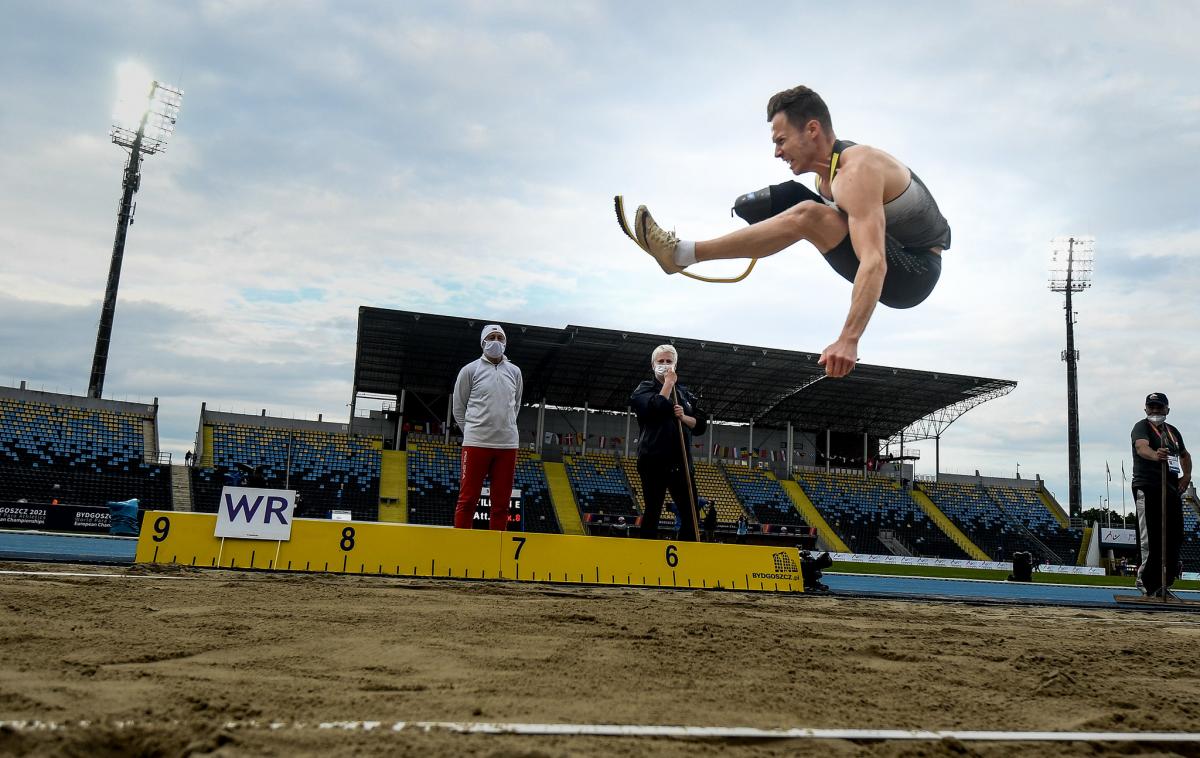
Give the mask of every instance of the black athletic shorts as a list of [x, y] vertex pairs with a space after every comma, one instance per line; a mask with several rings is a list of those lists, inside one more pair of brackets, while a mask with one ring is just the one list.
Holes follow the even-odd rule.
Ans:
[[[914, 307], [924, 301], [934, 289], [940, 277], [941, 269], [941, 256], [927, 249], [906, 248], [889, 235], [885, 236], [887, 270], [879, 302], [892, 308], [903, 309]], [[848, 281], [853, 282], [859, 267], [859, 261], [852, 246], [848, 233], [844, 240], [826, 253], [824, 258], [836, 272]]]

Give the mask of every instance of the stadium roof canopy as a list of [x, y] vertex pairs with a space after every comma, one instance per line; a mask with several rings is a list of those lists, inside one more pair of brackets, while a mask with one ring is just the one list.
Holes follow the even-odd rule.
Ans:
[[[546, 401], [550, 405], [625, 412], [632, 389], [649, 376], [650, 354], [655, 346], [670, 342], [680, 351], [680, 382], [694, 391], [712, 417], [725, 421], [753, 421], [756, 426], [781, 429], [790, 421], [799, 429], [856, 432], [889, 439], [904, 430], [913, 439], [933, 437], [969, 409], [1013, 390], [1015, 381], [861, 364], [847, 378], [817, 380], [825, 371], [817, 363], [819, 354], [698, 339], [570, 325], [560, 328], [504, 323], [508, 339], [507, 356], [523, 370], [525, 405]], [[354, 382], [354, 394], [398, 396], [403, 388], [423, 396], [450, 394], [460, 367], [480, 356], [480, 332], [486, 320], [360, 306]]]

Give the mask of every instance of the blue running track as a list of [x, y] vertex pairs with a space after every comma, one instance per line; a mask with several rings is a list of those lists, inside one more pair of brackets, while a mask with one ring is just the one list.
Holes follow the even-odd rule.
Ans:
[[[823, 579], [835, 596], [913, 600], [942, 600], [966, 602], [1024, 604], [1075, 607], [1122, 607], [1113, 598], [1114, 594], [1136, 595], [1136, 591], [1128, 587], [1094, 586], [915, 577], [827, 572]], [[136, 537], [124, 537], [0, 531], [0, 559], [22, 561], [44, 561], [127, 565], [133, 563], [136, 547]], [[1178, 595], [1181, 599], [1200, 601], [1200, 591], [1179, 591]], [[1131, 606], [1142, 610], [1146, 606]]]

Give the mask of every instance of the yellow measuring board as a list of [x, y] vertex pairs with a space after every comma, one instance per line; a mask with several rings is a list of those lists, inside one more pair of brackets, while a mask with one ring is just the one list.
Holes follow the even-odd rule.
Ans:
[[214, 536], [217, 515], [153, 511], [145, 513], [136, 553], [136, 563], [178, 564], [199, 567], [529, 581], [577, 584], [803, 592], [798, 550], [786, 548], [461, 529], [405, 524], [294, 519], [289, 541], [222, 539]]

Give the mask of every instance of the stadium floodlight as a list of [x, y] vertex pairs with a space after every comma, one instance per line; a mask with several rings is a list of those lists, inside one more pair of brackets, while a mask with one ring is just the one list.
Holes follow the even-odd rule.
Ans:
[[1080, 292], [1085, 289], [1090, 288], [1094, 265], [1095, 238], [1091, 237], [1074, 236], [1076, 237], [1058, 237], [1051, 240], [1051, 257], [1049, 269], [1049, 288], [1055, 292]]
[[1061, 359], [1067, 363], [1068, 406], [1069, 514], [1071, 518], [1079, 518], [1082, 512], [1077, 377], [1077, 363], [1079, 354], [1074, 345], [1074, 332], [1075, 314], [1072, 303], [1072, 295], [1091, 287], [1094, 262], [1095, 239], [1091, 237], [1070, 236], [1054, 238], [1051, 242], [1051, 255], [1049, 271], [1049, 287], [1051, 291], [1065, 293], [1064, 305], [1067, 341], [1066, 349], [1061, 352]]
[[148, 155], [164, 151], [173, 131], [180, 110], [183, 92], [152, 79], [148, 71], [139, 64], [130, 62], [118, 66], [118, 94], [110, 135], [114, 143], [131, 150], [136, 146], [141, 154]]
[[123, 174], [121, 199], [109, 273], [98, 330], [88, 392], [90, 397], [100, 398], [102, 394], [127, 230], [132, 220], [134, 209], [133, 199], [140, 186], [140, 169], [143, 156], [163, 152], [173, 132], [181, 106], [183, 91], [153, 79], [145, 68], [135, 63], [123, 63], [118, 68], [118, 95], [110, 134], [112, 142], [130, 151]]

